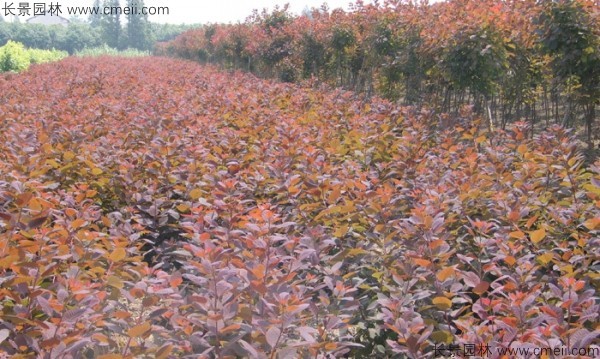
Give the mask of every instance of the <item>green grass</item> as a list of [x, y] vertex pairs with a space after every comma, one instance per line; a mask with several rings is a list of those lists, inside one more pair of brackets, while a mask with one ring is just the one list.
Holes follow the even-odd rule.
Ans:
[[87, 48], [80, 51], [75, 54], [76, 56], [85, 57], [110, 56], [135, 57], [144, 56], [149, 56], [151, 52], [147, 51], [140, 51], [142, 50], [127, 48], [129, 49], [119, 50], [106, 45], [98, 47], [92, 48]]

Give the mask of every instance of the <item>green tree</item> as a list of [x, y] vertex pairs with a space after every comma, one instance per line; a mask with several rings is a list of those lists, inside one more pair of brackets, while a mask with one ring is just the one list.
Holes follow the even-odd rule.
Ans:
[[85, 48], [91, 48], [99, 46], [102, 42], [101, 38], [101, 34], [88, 24], [70, 24], [65, 37], [64, 44], [62, 48], [72, 54], [73, 54]]
[[150, 34], [148, 22], [148, 14], [141, 14], [141, 10], [144, 6], [144, 0], [127, 0], [127, 7], [133, 10], [127, 14], [127, 23], [126, 27], [127, 35], [127, 47], [132, 48], [136, 48], [141, 50], [145, 50], [149, 49], [151, 45], [149, 40]]
[[12, 24], [8, 22], [0, 22], [0, 46], [2, 46], [8, 42], [12, 37], [13, 36], [13, 32], [12, 28], [13, 28]]
[[65, 46], [66, 39], [69, 27], [73, 25], [73, 22], [66, 28], [60, 25], [56, 25], [48, 26], [48, 31], [49, 41], [46, 46], [40, 48], [51, 49], [58, 49], [68, 51]]
[[104, 7], [111, 9], [110, 14], [103, 14], [101, 23], [102, 31], [102, 36], [105, 43], [111, 47], [116, 48], [120, 48], [122, 32], [121, 21], [121, 15], [120, 11], [117, 11], [120, 5], [118, 0], [104, 0]]
[[570, 0], [561, 0], [546, 3], [539, 19], [539, 30], [542, 47], [546, 53], [552, 56], [552, 68], [557, 82], [556, 86], [561, 86], [568, 99], [568, 106], [565, 117], [565, 124], [569, 123], [573, 103], [581, 105], [585, 111], [585, 119], [588, 141], [592, 142], [592, 129], [595, 118], [595, 107], [600, 101], [600, 44], [597, 24], [581, 2]]
[[[102, 24], [102, 16], [99, 11], [98, 13], [94, 13], [90, 14], [89, 18], [89, 22], [92, 27], [100, 27]], [[102, 10], [101, 0], [95, 0], [92, 6], [100, 11]]]
[[152, 22], [148, 22], [148, 26], [150, 33], [150, 40], [155, 41], [168, 41], [172, 40], [185, 31], [195, 28], [202, 27], [198, 24], [193, 25], [179, 24], [161, 24]]
[[0, 72], [4, 72], [13, 71], [17, 72], [25, 70], [29, 67], [30, 62], [30, 58], [23, 44], [18, 42], [8, 41], [8, 43], [2, 47], [0, 47]]
[[14, 40], [21, 43], [27, 47], [32, 48], [45, 48], [51, 40], [49, 30], [49, 26], [38, 24], [28, 24], [20, 24], [18, 25], [14, 34]]

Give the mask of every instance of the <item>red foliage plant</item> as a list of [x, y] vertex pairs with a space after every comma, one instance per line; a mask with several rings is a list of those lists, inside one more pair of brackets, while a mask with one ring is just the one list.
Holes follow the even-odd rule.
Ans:
[[586, 168], [568, 132], [557, 127], [530, 138], [523, 123], [492, 134], [478, 128], [469, 111], [442, 122], [433, 112], [414, 113], [378, 99], [363, 103], [342, 91], [328, 93], [260, 80], [248, 74], [227, 74], [189, 62], [159, 58], [119, 59], [72, 59], [38, 67], [0, 82], [0, 351], [14, 357], [72, 358], [89, 357], [238, 357], [271, 358], [342, 356], [421, 358], [431, 354], [436, 343], [487, 343], [495, 347], [535, 345], [588, 348], [598, 335], [598, 262], [600, 219], [600, 161]]
[[276, 78], [288, 82], [314, 81], [370, 95], [374, 94], [412, 106], [434, 108], [441, 112], [457, 113], [466, 104], [474, 104], [474, 112], [485, 115], [493, 126], [506, 128], [506, 124], [526, 120], [533, 124], [533, 130], [543, 126], [549, 127], [550, 121], [577, 128], [577, 118], [583, 118], [589, 142], [594, 138], [595, 108], [600, 101], [600, 93], [597, 85], [600, 81], [600, 14], [597, 1], [587, 0], [538, 1], [534, 0], [452, 0], [442, 1], [384, 0], [367, 4], [357, 0], [349, 12], [323, 7], [295, 16], [283, 9], [253, 14], [242, 24], [228, 25], [217, 24], [189, 31], [168, 42], [157, 44], [156, 54], [185, 58], [251, 72], [265, 78]]

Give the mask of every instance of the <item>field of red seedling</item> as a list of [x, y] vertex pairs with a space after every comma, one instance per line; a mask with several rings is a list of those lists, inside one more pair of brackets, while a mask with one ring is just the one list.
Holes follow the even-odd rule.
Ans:
[[488, 132], [467, 109], [455, 117], [403, 109], [382, 100], [358, 101], [348, 92], [308, 89], [265, 81], [240, 73], [228, 74], [190, 62], [159, 58], [68, 59], [55, 64], [35, 66], [25, 73], [0, 76], [0, 352], [14, 358], [220, 358], [431, 357], [439, 345], [488, 345], [492, 348], [545, 347], [597, 348], [599, 304], [600, 206], [600, 161], [585, 164], [569, 133], [558, 127], [532, 136], [521, 122], [504, 131]]

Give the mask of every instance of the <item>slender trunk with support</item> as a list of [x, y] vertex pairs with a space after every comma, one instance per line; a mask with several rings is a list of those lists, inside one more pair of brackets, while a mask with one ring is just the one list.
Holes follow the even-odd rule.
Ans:
[[490, 132], [494, 131], [495, 126], [490, 105], [490, 102], [487, 97], [484, 97], [485, 107], [487, 109], [488, 121], [488, 127], [490, 131]]
[[586, 116], [586, 124], [587, 140], [588, 144], [592, 149], [593, 145], [593, 141], [592, 132], [593, 126], [595, 119], [595, 105], [594, 103], [590, 103], [587, 107]]

